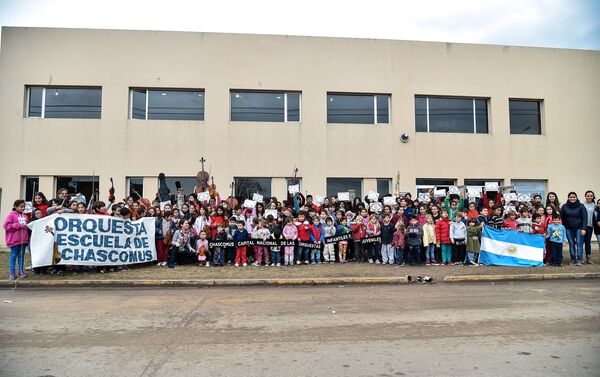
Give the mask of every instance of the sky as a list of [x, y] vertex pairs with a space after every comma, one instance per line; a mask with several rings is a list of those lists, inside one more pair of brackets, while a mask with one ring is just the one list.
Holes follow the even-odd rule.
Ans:
[[11, 26], [188, 31], [293, 35], [412, 40], [529, 46], [600, 50], [600, 0], [420, 0], [415, 1], [389, 0], [303, 0], [299, 1], [275, 0], [30, 0], [0, 0], [0, 26]]

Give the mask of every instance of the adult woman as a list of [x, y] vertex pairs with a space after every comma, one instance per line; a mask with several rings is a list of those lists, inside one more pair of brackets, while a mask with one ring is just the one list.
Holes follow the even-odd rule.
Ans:
[[597, 240], [598, 246], [600, 246], [600, 199], [599, 199], [596, 204], [597, 204], [595, 211], [594, 209], [593, 218], [593, 222], [594, 232], [596, 236]]
[[48, 215], [47, 212], [49, 205], [48, 201], [45, 196], [42, 192], [38, 192], [34, 194], [33, 205], [34, 209], [40, 209], [42, 212], [44, 218]]
[[586, 209], [587, 213], [587, 219], [586, 230], [584, 238], [585, 261], [587, 264], [591, 264], [591, 241], [594, 229], [593, 226], [593, 218], [594, 210], [596, 209], [595, 196], [594, 192], [590, 190], [585, 192], [585, 201], [583, 204]]
[[545, 206], [552, 205], [555, 209], [558, 212], [560, 209], [560, 203], [558, 197], [555, 192], [549, 192], [547, 195], [546, 199]]
[[585, 206], [579, 201], [576, 193], [571, 191], [568, 195], [568, 200], [562, 207], [560, 211], [562, 222], [566, 229], [571, 259], [571, 264], [582, 265], [584, 237], [585, 237], [587, 225], [587, 212]]

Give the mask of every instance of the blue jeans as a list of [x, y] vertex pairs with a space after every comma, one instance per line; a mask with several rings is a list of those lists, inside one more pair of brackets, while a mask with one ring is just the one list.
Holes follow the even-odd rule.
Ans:
[[311, 252], [311, 257], [310, 259], [312, 263], [320, 263], [320, 249], [312, 249]]
[[224, 251], [226, 251], [222, 248], [219, 247], [215, 248], [213, 256], [213, 262], [215, 265], [219, 265], [224, 264]]
[[394, 247], [395, 257], [395, 264], [397, 265], [401, 265], [403, 262], [404, 251], [403, 249], [398, 247]]
[[591, 242], [594, 231], [593, 227], [586, 227], [586, 234], [584, 237], [584, 244], [585, 254], [587, 255], [591, 255]]
[[566, 229], [569, 246], [569, 250], [572, 263], [578, 262], [582, 262], [583, 258], [583, 248], [584, 240], [580, 229]]
[[279, 251], [271, 251], [271, 262], [276, 265], [281, 263], [281, 252]]
[[437, 246], [433, 243], [432, 243], [428, 245], [425, 250], [425, 255], [426, 261], [430, 261], [431, 262], [435, 261], [435, 248]]
[[9, 271], [14, 274], [15, 272], [15, 261], [18, 260], [18, 272], [24, 272], [24, 256], [27, 244], [21, 244], [19, 245], [15, 245], [10, 248], [9, 265]]

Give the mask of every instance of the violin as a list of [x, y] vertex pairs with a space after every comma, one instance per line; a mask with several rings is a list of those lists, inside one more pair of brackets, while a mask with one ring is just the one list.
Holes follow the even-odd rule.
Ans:
[[211, 184], [209, 188], [209, 193], [211, 198], [215, 199], [217, 195], [216, 186], [214, 183], [214, 177], [211, 176]]
[[234, 210], [239, 204], [238, 200], [234, 197], [234, 193], [235, 183], [233, 180], [231, 184], [230, 183], [231, 192], [231, 196], [228, 197], [225, 202], [229, 205], [232, 210]]
[[144, 207], [145, 210], [147, 210], [151, 207], [151, 203], [149, 199], [141, 197], [141, 196], [136, 190], [132, 190], [134, 194], [138, 197], [138, 202], [140, 206]]
[[208, 181], [210, 177], [208, 173], [204, 170], [204, 163], [206, 160], [202, 157], [200, 160], [202, 168], [202, 170], [198, 172], [196, 177], [197, 181], [197, 184], [194, 191], [197, 193], [206, 192], [208, 188]]
[[109, 189], [108, 201], [111, 203], [114, 203], [116, 199], [115, 196], [115, 192], [113, 179], [112, 177], [110, 178], [111, 186]]

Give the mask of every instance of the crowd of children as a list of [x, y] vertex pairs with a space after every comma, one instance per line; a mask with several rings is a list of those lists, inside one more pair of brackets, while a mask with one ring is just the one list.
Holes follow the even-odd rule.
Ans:
[[[569, 193], [567, 202], [561, 206], [556, 193], [550, 192], [543, 203], [541, 195], [533, 195], [528, 202], [507, 201], [501, 192], [483, 192], [480, 198], [466, 198], [460, 194], [448, 194], [442, 198], [430, 197], [426, 200], [413, 200], [410, 194], [396, 197], [393, 205], [383, 205], [383, 198], [376, 202], [355, 198], [352, 202], [340, 201], [335, 195], [317, 204], [309, 194], [303, 207], [273, 198], [256, 204], [254, 208], [232, 207], [224, 201], [199, 202], [194, 194], [182, 203], [167, 204], [161, 208], [158, 199], [149, 205], [130, 197], [119, 203], [108, 205], [99, 200], [90, 208], [84, 203], [66, 200], [67, 192], [61, 189], [57, 198], [48, 201], [43, 193], [35, 193], [31, 213], [25, 213], [25, 201], [18, 200], [4, 222], [7, 244], [10, 248], [10, 279], [26, 276], [24, 269], [24, 254], [29, 242], [28, 222], [44, 217], [64, 213], [95, 214], [134, 220], [144, 217], [155, 217], [155, 235], [158, 266], [174, 267], [178, 265], [195, 263], [204, 266], [292, 266], [303, 264], [339, 263], [355, 262], [403, 266], [405, 261], [411, 265], [478, 265], [482, 230], [486, 226], [542, 235], [547, 238], [544, 263], [557, 266], [562, 265], [562, 247], [568, 240], [572, 264], [582, 265], [584, 249], [587, 263], [591, 263], [591, 237], [594, 233], [600, 242], [600, 202], [591, 190], [585, 193], [585, 203], [580, 203], [575, 193]], [[323, 244], [321, 248], [297, 246], [265, 246], [209, 247], [209, 241], [243, 241], [252, 240], [295, 240], [311, 243]], [[352, 238], [325, 244], [324, 238], [351, 233]], [[380, 237], [380, 242], [360, 242], [367, 237]], [[51, 272], [61, 273], [65, 266], [56, 266]], [[47, 269], [36, 269], [35, 273], [43, 273]]]

